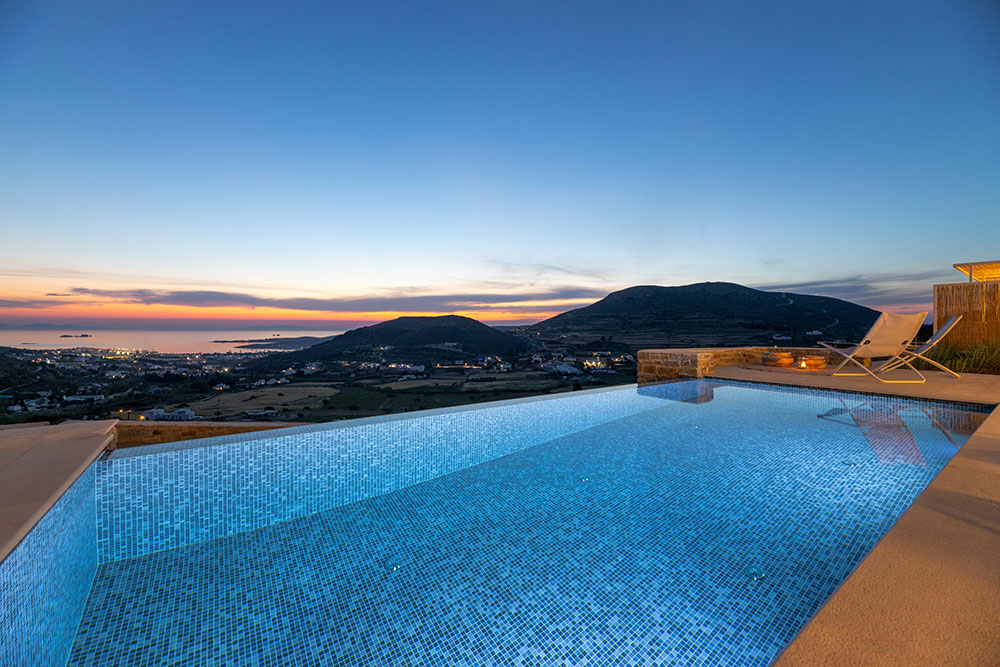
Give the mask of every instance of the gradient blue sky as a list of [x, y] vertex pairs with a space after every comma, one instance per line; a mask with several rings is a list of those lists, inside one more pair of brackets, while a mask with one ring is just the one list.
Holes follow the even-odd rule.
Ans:
[[961, 281], [951, 263], [1000, 257], [1000, 4], [991, 1], [806, 3], [800, 2], [574, 2], [432, 3], [72, 2], [0, 3], [0, 323], [145, 318], [359, 322], [402, 312], [462, 312], [497, 321], [527, 321], [588, 302], [622, 286], [718, 280], [848, 298], [871, 306], [913, 310], [930, 301], [931, 283]]

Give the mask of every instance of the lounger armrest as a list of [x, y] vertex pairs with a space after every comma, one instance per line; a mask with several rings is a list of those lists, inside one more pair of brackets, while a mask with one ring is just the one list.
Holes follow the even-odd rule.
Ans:
[[858, 343], [839, 342], [817, 341], [817, 344], [827, 347], [837, 347], [835, 346], [844, 347], [857, 347]]

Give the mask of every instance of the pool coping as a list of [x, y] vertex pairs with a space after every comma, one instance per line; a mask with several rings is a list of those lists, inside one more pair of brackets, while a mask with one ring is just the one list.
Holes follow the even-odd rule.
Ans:
[[1000, 641], [995, 633], [1000, 621], [1000, 516], [1000, 410], [998, 406], [955, 455], [776, 659], [774, 664], [784, 666], [803, 665], [1000, 664]]
[[114, 444], [116, 419], [96, 421], [70, 421], [59, 424], [0, 431], [0, 536], [0, 564], [4, 560], [83, 473], [106, 449]]

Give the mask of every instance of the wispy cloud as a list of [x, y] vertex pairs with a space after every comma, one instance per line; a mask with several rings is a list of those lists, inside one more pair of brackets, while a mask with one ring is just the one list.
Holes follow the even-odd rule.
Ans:
[[951, 272], [936, 270], [923, 272], [875, 274], [865, 275], [860, 274], [829, 279], [794, 282], [753, 285], [759, 289], [774, 291], [785, 291], [834, 297], [871, 306], [904, 305], [919, 305], [929, 303], [932, 298], [932, 285], [936, 282], [953, 282]]
[[606, 294], [601, 290], [577, 287], [563, 287], [525, 293], [503, 293], [423, 294], [418, 295], [398, 294], [352, 298], [323, 298], [301, 297], [277, 298], [263, 297], [247, 293], [205, 290], [172, 290], [138, 289], [114, 290], [76, 287], [69, 290], [73, 295], [102, 298], [123, 303], [150, 305], [156, 304], [206, 308], [239, 307], [246, 308], [268, 308], [307, 311], [366, 312], [446, 312], [456, 310], [504, 308], [524, 310], [525, 302], [557, 302], [588, 298], [601, 298]]
[[45, 300], [29, 299], [22, 300], [0, 299], [0, 308], [5, 309], [34, 308], [43, 308], [47, 306], [51, 306], [53, 302]]
[[[0, 278], [15, 278], [42, 279], [52, 284], [78, 282], [105, 284], [136, 284], [172, 286], [206, 286], [205, 280], [173, 276], [160, 276], [149, 274], [135, 274], [96, 270], [70, 269], [59, 267], [33, 266], [8, 266], [0, 267]], [[280, 286], [263, 284], [251, 284], [244, 282], [223, 282], [212, 280], [212, 286], [248, 288], [262, 290], [280, 289]], [[299, 292], [309, 292], [322, 293], [321, 290], [299, 289]], [[45, 296], [70, 296], [65, 294], [53, 293]]]
[[539, 279], [555, 275], [564, 277], [569, 276], [576, 278], [585, 278], [602, 281], [606, 279], [608, 271], [594, 267], [571, 267], [539, 262], [513, 262], [501, 260], [492, 260], [485, 263], [504, 273], [518, 275], [522, 280], [526, 275], [530, 278]]

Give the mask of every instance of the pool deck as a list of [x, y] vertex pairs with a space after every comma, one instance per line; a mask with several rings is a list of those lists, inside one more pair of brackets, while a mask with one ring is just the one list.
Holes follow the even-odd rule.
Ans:
[[114, 444], [116, 420], [98, 421], [68, 421], [55, 426], [47, 425], [0, 428], [0, 560], [1, 562], [92, 462], [106, 449]]
[[[921, 384], [890, 384], [882, 383], [869, 376], [839, 377], [832, 376], [830, 369], [811, 371], [763, 366], [759, 364], [749, 363], [714, 368], [710, 377], [759, 382], [763, 382], [856, 392], [886, 394], [917, 398], [989, 404], [994, 405], [1000, 404], [1000, 375], [967, 374], [958, 379], [941, 372], [922, 371], [928, 382]], [[907, 380], [915, 377], [904, 370], [894, 370], [885, 375], [889, 379]]]
[[[773, 664], [782, 667], [828, 665], [1000, 665], [1000, 431], [1000, 407], [994, 411]], [[869, 377], [832, 377], [828, 371], [801, 371], [744, 364], [715, 368], [713, 377], [841, 390], [882, 393], [921, 398], [993, 404], [1000, 404], [1000, 376], [967, 375], [957, 380], [942, 373], [927, 373], [927, 384], [882, 384]]]

